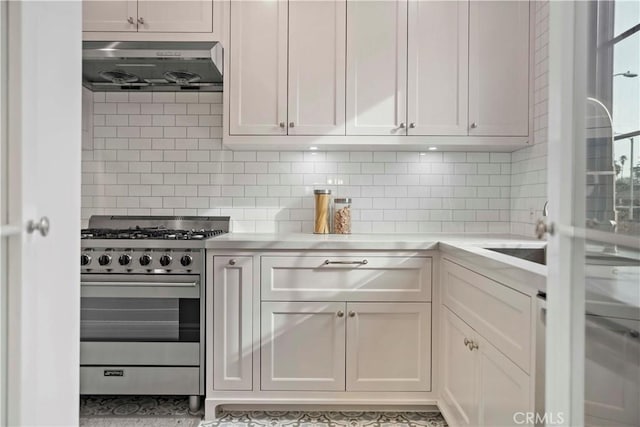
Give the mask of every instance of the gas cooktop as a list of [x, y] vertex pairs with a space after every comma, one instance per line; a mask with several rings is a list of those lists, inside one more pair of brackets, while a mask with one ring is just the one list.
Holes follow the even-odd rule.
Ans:
[[227, 232], [219, 229], [213, 230], [191, 230], [169, 229], [157, 227], [135, 227], [125, 229], [103, 228], [90, 228], [81, 230], [81, 239], [151, 239], [174, 240], [201, 240], [220, 235]]

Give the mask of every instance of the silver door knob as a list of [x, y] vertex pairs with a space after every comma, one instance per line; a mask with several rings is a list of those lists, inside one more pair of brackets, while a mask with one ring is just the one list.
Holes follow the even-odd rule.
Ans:
[[38, 230], [43, 237], [47, 236], [50, 228], [50, 224], [49, 220], [45, 215], [37, 222], [30, 220], [27, 225], [27, 232], [31, 234]]
[[409, 128], [413, 128], [412, 129], [416, 127], [416, 124], [413, 122], [409, 124]]
[[279, 124], [280, 128], [285, 128], [286, 125], [285, 122], [280, 122]]
[[237, 261], [234, 259], [230, 259], [229, 261], [229, 265], [236, 265]]
[[135, 23], [135, 19], [134, 21], [133, 17], [129, 17], [127, 20], [127, 21], [129, 24], [133, 24]]
[[543, 219], [539, 219], [536, 224], [535, 229], [535, 234], [538, 239], [543, 239], [546, 233], [548, 233], [551, 235], [555, 234], [554, 233], [554, 229], [553, 224], [551, 224], [547, 225]]
[[403, 122], [402, 121], [399, 125], [400, 130], [401, 129], [404, 129], [406, 126], [407, 125]]
[[471, 341], [469, 340], [465, 337], [464, 340], [464, 345], [467, 346], [469, 345]]
[[337, 313], [337, 317], [341, 317], [340, 318], [344, 317], [344, 312], [342, 311], [338, 311]]
[[474, 123], [471, 123], [470, 128], [474, 129], [478, 127], [478, 124], [476, 122], [472, 122]]
[[472, 341], [471, 342], [469, 347], [472, 352], [474, 349], [478, 349], [479, 347], [479, 346], [476, 342]]
[[139, 17], [138, 19], [138, 23], [142, 25], [146, 24], [145, 23], [144, 19], [143, 17]]
[[349, 311], [349, 317], [355, 317], [356, 313], [353, 311]]
[[295, 123], [294, 122], [290, 122], [289, 125], [290, 128], [294, 128], [295, 127]]

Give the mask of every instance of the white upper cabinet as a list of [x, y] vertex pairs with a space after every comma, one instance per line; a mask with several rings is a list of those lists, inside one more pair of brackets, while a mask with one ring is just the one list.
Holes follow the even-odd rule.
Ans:
[[468, 75], [468, 1], [409, 1], [408, 20], [408, 135], [467, 135]]
[[83, 5], [83, 32], [141, 32], [164, 33], [211, 33], [213, 29], [213, 0], [176, 0], [172, 1], [156, 0], [84, 0]]
[[84, 1], [82, 6], [83, 14], [83, 31], [89, 31], [96, 32], [105, 31], [110, 32], [114, 31], [123, 32], [137, 32], [137, 20], [138, 16], [137, 11], [137, 0], [117, 0], [111, 1], [105, 0], [103, 1]]
[[528, 136], [529, 130], [529, 1], [471, 1], [469, 11], [469, 136]]
[[287, 135], [287, 126], [287, 2], [275, 0], [263, 1], [231, 1], [231, 20], [230, 49], [226, 50], [229, 63], [229, 72], [225, 79], [230, 90], [229, 105], [230, 135]]
[[346, 101], [347, 123], [347, 135], [406, 135], [407, 77], [407, 0], [387, 1], [352, 1], [347, 3], [347, 90]]
[[345, 52], [346, 30], [346, 0], [332, 0], [330, 1], [293, 1], [289, 3], [289, 79], [288, 101], [289, 135], [345, 135]]
[[190, 0], [166, 1], [138, 0], [138, 31], [143, 32], [178, 32], [205, 33], [213, 31], [213, 4], [212, 0]]

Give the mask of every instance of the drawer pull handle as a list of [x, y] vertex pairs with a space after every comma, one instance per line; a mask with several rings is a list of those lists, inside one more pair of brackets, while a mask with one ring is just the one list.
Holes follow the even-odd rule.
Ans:
[[479, 347], [479, 346], [476, 342], [472, 341], [471, 341], [469, 345], [470, 352], [471, 351], [475, 350], [473, 349], [478, 349]]
[[464, 345], [468, 347], [471, 342], [470, 340], [465, 337], [464, 340]]
[[344, 312], [342, 311], [338, 311], [337, 313], [337, 317], [341, 318], [344, 317]]
[[234, 265], [236, 265], [237, 261], [234, 259], [230, 259], [228, 263], [233, 266]]
[[332, 261], [328, 259], [324, 261], [324, 265], [333, 265], [331, 264], [338, 265], [364, 265], [368, 264], [368, 260], [364, 259], [360, 261]]
[[355, 317], [356, 313], [354, 311], [350, 311], [349, 313], [349, 317], [353, 317], [351, 318]]

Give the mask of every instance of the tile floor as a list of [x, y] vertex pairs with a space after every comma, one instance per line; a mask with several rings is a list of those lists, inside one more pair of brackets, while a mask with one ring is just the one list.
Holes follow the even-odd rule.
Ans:
[[143, 427], [294, 427], [447, 427], [446, 422], [438, 412], [344, 412], [332, 411], [320, 412], [298, 411], [224, 411], [216, 421], [202, 421], [203, 415], [202, 409], [196, 413], [189, 412], [187, 398], [180, 396], [82, 396], [80, 403], [80, 427], [112, 427], [120, 426]]

